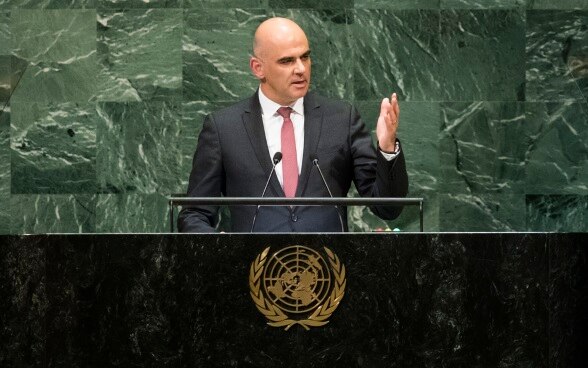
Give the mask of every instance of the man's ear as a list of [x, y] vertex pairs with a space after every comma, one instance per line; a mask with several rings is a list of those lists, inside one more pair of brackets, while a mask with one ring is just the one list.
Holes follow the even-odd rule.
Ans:
[[250, 68], [252, 72], [255, 77], [261, 80], [264, 78], [263, 65], [261, 61], [253, 55], [250, 59]]

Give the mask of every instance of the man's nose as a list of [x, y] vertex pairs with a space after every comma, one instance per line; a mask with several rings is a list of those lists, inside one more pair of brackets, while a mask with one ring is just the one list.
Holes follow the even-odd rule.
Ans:
[[306, 68], [303, 62], [299, 57], [296, 61], [295, 69], [295, 73], [300, 74], [304, 73]]

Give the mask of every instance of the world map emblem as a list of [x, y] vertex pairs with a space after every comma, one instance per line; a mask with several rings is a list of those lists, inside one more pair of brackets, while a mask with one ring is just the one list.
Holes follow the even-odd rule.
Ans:
[[257, 309], [268, 319], [268, 325], [275, 327], [283, 327], [287, 330], [297, 324], [308, 330], [312, 327], [318, 327], [327, 324], [332, 314], [336, 310], [344, 295], [346, 285], [345, 268], [336, 255], [328, 247], [323, 247], [325, 258], [318, 251], [302, 245], [294, 245], [282, 249], [270, 255], [270, 247], [265, 248], [251, 264], [249, 278], [250, 294]]

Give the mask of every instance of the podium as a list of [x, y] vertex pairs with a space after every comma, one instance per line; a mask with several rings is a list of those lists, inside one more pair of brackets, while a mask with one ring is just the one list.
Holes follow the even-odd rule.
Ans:
[[257, 207], [257, 210], [253, 218], [251, 230], [252, 233], [256, 216], [261, 206], [303, 206], [334, 207], [338, 212], [341, 225], [341, 231], [344, 232], [343, 215], [341, 208], [348, 206], [389, 206], [396, 207], [415, 206], [419, 206], [419, 215], [420, 231], [424, 232], [423, 208], [424, 198], [357, 198], [335, 197], [298, 197], [294, 198], [274, 197], [171, 197], [168, 200], [170, 229], [170, 233], [175, 231], [176, 212], [176, 207], [181, 206], [201, 206], [205, 205], [214, 206], [248, 206]]
[[[199, 235], [179, 234], [29, 235], [0, 237], [0, 366], [7, 367], [307, 367], [343, 366], [350, 367], [583, 367], [588, 357], [585, 346], [588, 329], [588, 249], [587, 234], [499, 233], [352, 233], [342, 234], [220, 234]], [[297, 323], [288, 329], [270, 326], [251, 298], [250, 267], [269, 246], [271, 252], [297, 245], [322, 252], [326, 246], [345, 265], [345, 293], [325, 325], [307, 329]]]

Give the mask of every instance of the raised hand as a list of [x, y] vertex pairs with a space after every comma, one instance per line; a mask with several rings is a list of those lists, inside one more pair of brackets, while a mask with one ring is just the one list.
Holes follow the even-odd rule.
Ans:
[[377, 121], [376, 133], [379, 147], [382, 151], [389, 153], [395, 152], [396, 132], [397, 132], [399, 115], [399, 107], [396, 93], [393, 93], [390, 99], [386, 98], [383, 99], [381, 105], [380, 114]]

